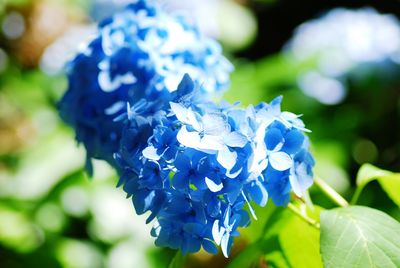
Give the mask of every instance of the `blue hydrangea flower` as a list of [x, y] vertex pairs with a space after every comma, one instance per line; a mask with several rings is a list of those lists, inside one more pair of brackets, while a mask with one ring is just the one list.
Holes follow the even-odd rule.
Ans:
[[246, 207], [255, 219], [252, 202], [264, 207], [270, 197], [276, 205], [286, 206], [290, 199], [290, 192], [300, 196], [312, 185], [313, 179], [312, 169], [314, 162], [308, 150], [308, 139], [304, 136], [305, 126], [297, 115], [280, 110], [281, 96], [269, 103], [263, 103], [255, 107], [251, 106], [245, 109], [239, 108], [235, 105], [218, 105], [208, 102], [196, 102], [194, 91], [202, 89], [186, 75], [174, 96], [170, 100], [159, 105], [157, 112], [145, 117], [140, 115], [128, 116], [122, 136], [120, 149], [116, 156], [122, 172], [120, 183], [124, 185], [124, 189], [132, 198], [136, 211], [140, 214], [151, 211], [148, 222], [154, 219], [155, 223], [152, 234], [156, 239], [156, 245], [179, 249], [184, 253], [195, 252], [202, 248], [211, 253], [217, 253], [217, 246], [221, 246], [224, 256], [228, 256], [235, 236], [239, 235], [237, 228], [246, 226], [251, 222]]
[[168, 101], [186, 72], [195, 80], [204, 85], [198, 95], [211, 95], [226, 89], [229, 83], [229, 74], [233, 67], [222, 55], [221, 48], [218, 43], [202, 36], [196, 28], [180, 16], [169, 16], [149, 1], [139, 0], [127, 6], [123, 11], [111, 18], [104, 20], [99, 26], [98, 32], [89, 45], [68, 65], [69, 88], [60, 103], [60, 111], [63, 119], [75, 128], [77, 141], [84, 144], [88, 154], [88, 158], [98, 158], [113, 163], [113, 153], [117, 151], [121, 136], [123, 120], [113, 120], [125, 112], [126, 102], [133, 106], [142, 99], [151, 104], [142, 116], [149, 115], [159, 108], [152, 102]]

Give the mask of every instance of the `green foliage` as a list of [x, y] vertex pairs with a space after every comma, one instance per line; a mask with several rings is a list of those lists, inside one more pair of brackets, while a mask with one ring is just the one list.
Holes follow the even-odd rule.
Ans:
[[322, 262], [321, 257], [319, 252], [320, 244], [319, 239], [320, 237], [319, 230], [310, 225], [299, 218], [292, 216], [288, 221], [285, 226], [283, 231], [280, 233], [279, 238], [284, 254], [287, 258], [292, 267], [301, 268], [317, 268], [322, 267]]
[[[256, 266], [260, 261], [263, 257], [267, 263], [268, 267], [275, 267], [280, 268], [291, 267], [310, 268], [317, 267], [322, 267], [321, 257], [319, 251], [319, 231], [315, 227], [310, 225], [285, 208], [276, 208], [274, 212], [268, 218], [264, 227], [263, 231], [259, 233], [260, 237], [257, 241], [250, 245], [236, 257], [231, 261], [229, 267], [234, 268]], [[320, 208], [316, 206], [314, 212], [307, 211], [308, 216], [312, 218], [318, 218]]]
[[321, 252], [325, 267], [400, 267], [400, 224], [383, 212], [370, 208], [358, 206], [342, 208], [321, 212]]
[[265, 259], [268, 264], [268, 267], [277, 268], [289, 268], [291, 267], [288, 262], [288, 261], [284, 255], [281, 251], [274, 251], [270, 253], [267, 253]]
[[42, 241], [37, 229], [27, 216], [17, 211], [2, 205], [0, 205], [0, 245], [3, 245], [14, 250], [14, 251], [24, 253], [29, 252], [35, 249], [39, 246]]
[[275, 206], [269, 209], [274, 211], [266, 217], [264, 227], [258, 231], [258, 238], [255, 242], [251, 244], [230, 262], [228, 267], [233, 268], [239, 268], [249, 266], [256, 263], [265, 255], [266, 260], [269, 262], [270, 258], [274, 260], [274, 262], [282, 263], [282, 258], [285, 258], [285, 256], [276, 256], [281, 255], [282, 251], [279, 241], [278, 236], [285, 224], [285, 223], [291, 215], [291, 212]]
[[263, 251], [262, 246], [263, 246], [263, 242], [264, 241], [260, 240], [252, 244], [247, 247], [237, 256], [231, 261], [230, 262], [228, 268], [233, 268], [248, 267], [257, 262], [259, 258], [263, 255]]
[[364, 164], [360, 169], [357, 175], [356, 184], [357, 182], [357, 190], [352, 201], [353, 205], [356, 202], [363, 188], [370, 182], [374, 180], [377, 180], [387, 194], [392, 200], [394, 202], [400, 207], [400, 173], [395, 173], [388, 171], [380, 169], [372, 165], [368, 164]]

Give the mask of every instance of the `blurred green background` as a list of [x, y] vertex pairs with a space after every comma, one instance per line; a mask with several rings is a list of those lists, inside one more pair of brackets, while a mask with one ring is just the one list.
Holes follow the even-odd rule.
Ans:
[[[122, 190], [115, 188], [117, 180], [116, 175], [104, 162], [96, 161], [94, 178], [88, 178], [83, 169], [85, 158], [84, 149], [74, 141], [74, 131], [61, 122], [56, 111], [57, 101], [68, 86], [61, 69], [79, 48], [79, 44], [96, 31], [95, 23], [130, 2], [126, 0], [0, 0], [0, 267], [167, 267], [174, 253], [170, 250], [155, 248], [149, 232], [151, 227], [144, 224], [146, 217], [135, 215], [130, 199], [126, 199]], [[397, 18], [400, 14], [400, 3], [396, 1], [349, 1], [217, 0], [198, 1], [160, 0], [168, 11], [187, 10], [204, 33], [219, 40], [223, 44], [226, 54], [237, 67], [232, 76], [232, 87], [224, 96], [231, 102], [239, 100], [245, 105], [268, 101], [278, 95], [284, 95], [283, 109], [299, 114], [312, 132], [309, 136], [317, 163], [315, 172], [346, 198], [352, 194], [356, 173], [362, 163], [370, 163], [387, 170], [400, 172], [400, 28]], [[295, 41], [289, 43], [294, 33], [301, 34], [305, 27], [295, 29], [307, 20], [314, 19], [336, 7], [360, 8], [373, 7], [379, 12], [393, 14], [388, 24], [394, 54], [375, 61], [355, 63], [338, 75], [329, 76], [321, 67], [321, 57], [335, 57], [334, 48], [320, 45], [321, 51], [298, 58]], [[378, 183], [372, 182], [363, 193], [359, 203], [378, 208], [400, 220], [400, 209], [383, 192]], [[253, 223], [236, 242], [233, 255], [253, 241], [262, 228], [263, 218], [267, 219], [274, 209], [270, 203], [266, 208], [258, 209], [261, 220]], [[187, 267], [224, 267], [229, 261], [220, 256], [211, 256], [201, 252], [190, 256], [187, 262]], [[376, 33], [355, 29], [359, 35], [352, 44], [357, 48], [363, 46], [363, 40], [378, 43]], [[314, 44], [335, 32], [323, 27], [320, 32], [312, 32], [307, 41]], [[312, 188], [311, 197], [315, 203], [328, 208], [334, 205]], [[334, 67], [338, 64], [334, 59], [327, 64]], [[385, 31], [385, 23], [378, 31]], [[373, 51], [381, 48], [371, 45]], [[338, 45], [346, 43], [339, 39]]]

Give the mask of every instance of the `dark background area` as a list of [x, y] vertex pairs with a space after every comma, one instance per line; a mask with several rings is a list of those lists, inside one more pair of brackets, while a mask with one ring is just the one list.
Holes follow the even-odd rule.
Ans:
[[237, 57], [244, 57], [253, 60], [272, 54], [279, 52], [284, 44], [289, 40], [292, 35], [295, 28], [302, 23], [308, 20], [318, 17], [333, 8], [338, 7], [356, 8], [371, 7], [382, 13], [391, 13], [400, 16], [400, 2], [392, 0], [364, 1], [360, 0], [344, 1], [316, 1], [304, 0], [300, 1], [286, 0], [274, 0], [267, 4], [256, 1], [249, 1], [249, 5], [256, 15], [259, 30], [256, 41], [249, 47], [243, 51], [237, 53]]

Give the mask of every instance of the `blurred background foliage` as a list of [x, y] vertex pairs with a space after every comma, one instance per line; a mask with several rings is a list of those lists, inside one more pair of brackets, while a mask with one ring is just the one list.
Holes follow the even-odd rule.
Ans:
[[[57, 113], [57, 101], [66, 89], [66, 80], [62, 73], [62, 67], [86, 39], [96, 30], [95, 23], [123, 7], [130, 0], [0, 0], [0, 267], [7, 267], [144, 267], [167, 267], [173, 255], [173, 251], [155, 248], [143, 217], [136, 216], [133, 208], [120, 189], [115, 188], [117, 176], [104, 162], [96, 162], [94, 178], [88, 178], [83, 170], [85, 156], [82, 148], [77, 146], [73, 138], [73, 131], [61, 122]], [[400, 15], [399, 1], [358, 1], [216, 0], [199, 1], [159, 0], [170, 12], [185, 10], [206, 34], [219, 40], [236, 68], [232, 76], [232, 87], [223, 97], [232, 102], [239, 100], [245, 105], [268, 101], [277, 95], [284, 95], [283, 108], [302, 115], [307, 127], [313, 131], [309, 134], [317, 164], [315, 172], [347, 198], [353, 193], [357, 170], [364, 163], [371, 163], [379, 167], [396, 172], [400, 171], [400, 28], [396, 16]], [[371, 7], [382, 13], [392, 13], [390, 26], [395, 29], [388, 41], [395, 45], [396, 56], [354, 64], [339, 75], [329, 76], [321, 70], [321, 52], [298, 59], [293, 34], [301, 34], [303, 27], [296, 28], [307, 20], [316, 18], [336, 7], [360, 8]], [[258, 209], [259, 221], [244, 231], [233, 249], [233, 256], [242, 251], [246, 253], [233, 260], [232, 265], [246, 265], [246, 258], [264, 246], [259, 234], [274, 234], [267, 237], [277, 240], [276, 245], [259, 263], [259, 267], [290, 267], [278, 249], [283, 246], [288, 250], [299, 250], [286, 243], [277, 230], [285, 228], [285, 234], [300, 235], [293, 222], [298, 219], [287, 220], [284, 227], [280, 226], [278, 218], [293, 217], [290, 213], [269, 204], [266, 208]], [[400, 208], [385, 195], [377, 182], [372, 182], [362, 194], [359, 203], [380, 209], [400, 220]], [[202, 252], [188, 257], [187, 267], [226, 266], [229, 260]], [[334, 205], [318, 192], [310, 189], [313, 202], [327, 208]], [[320, 33], [312, 32], [306, 43], [318, 44], [318, 37], [335, 33], [323, 27]], [[354, 41], [356, 48], [364, 39], [375, 38], [374, 33], [362, 32]], [[335, 56], [331, 48], [325, 48], [324, 56]], [[299, 232], [313, 235], [307, 225]], [[268, 230], [262, 230], [266, 221], [273, 223]], [[332, 68], [339, 64], [333, 60], [328, 62]], [[385, 24], [379, 30], [385, 31]], [[313, 263], [309, 267], [321, 265]]]

